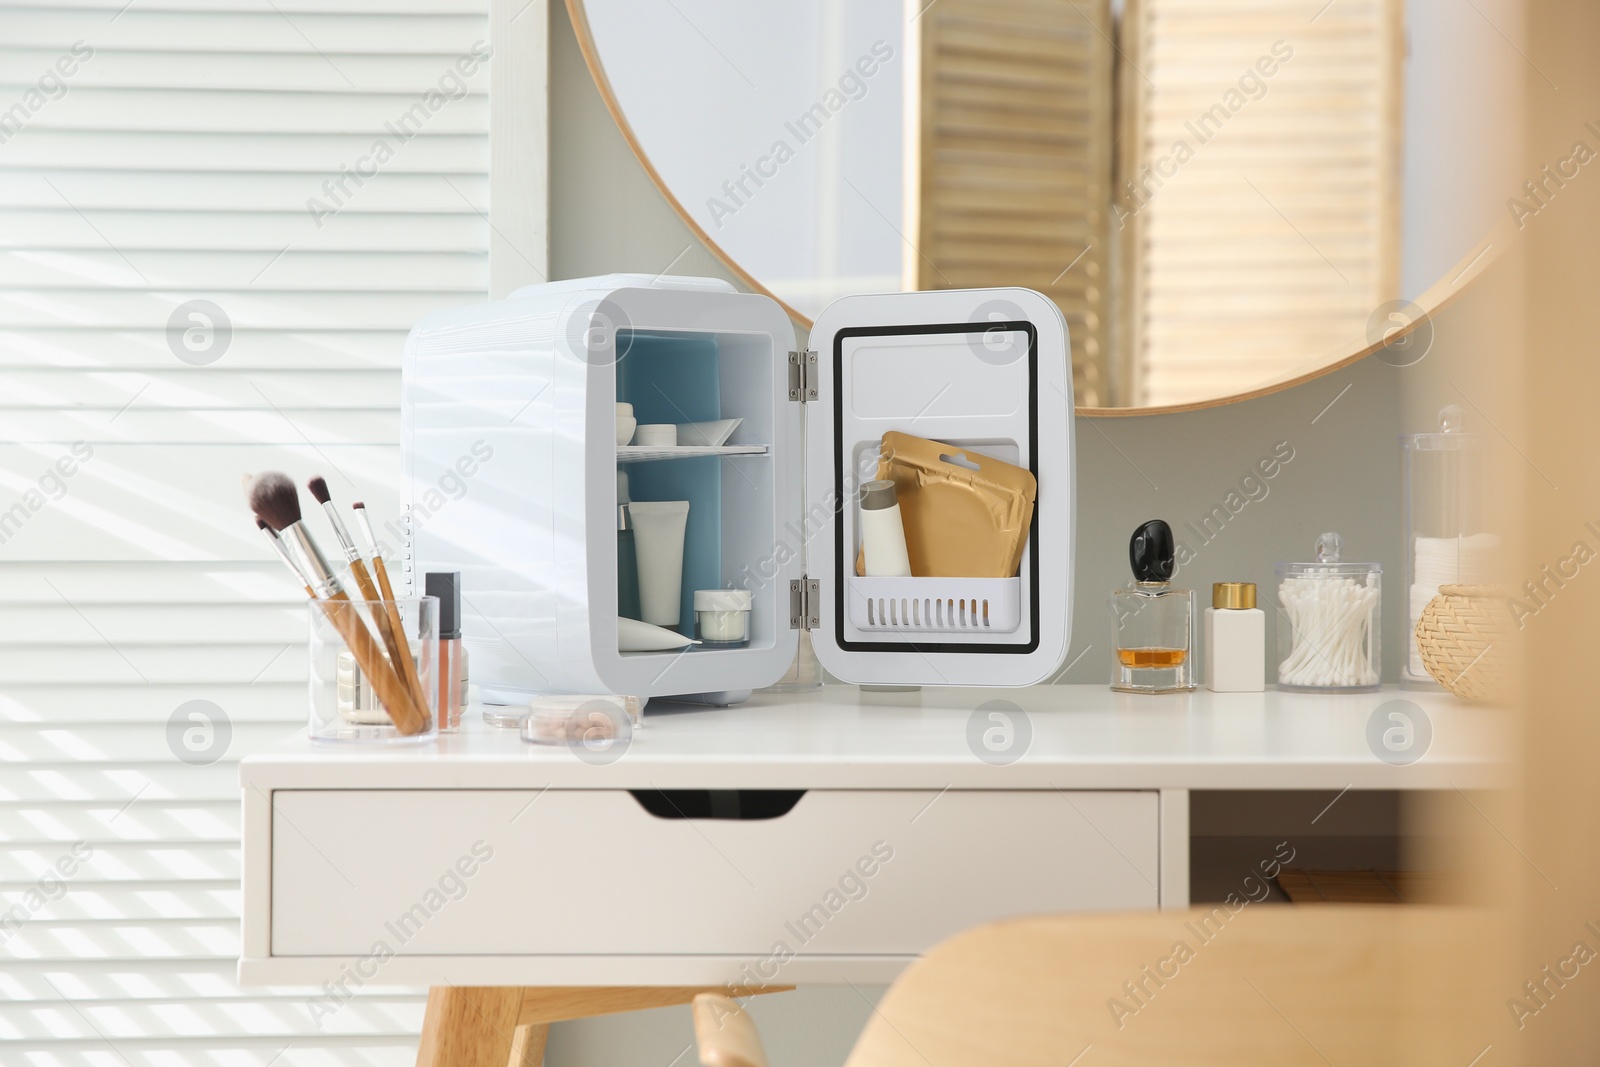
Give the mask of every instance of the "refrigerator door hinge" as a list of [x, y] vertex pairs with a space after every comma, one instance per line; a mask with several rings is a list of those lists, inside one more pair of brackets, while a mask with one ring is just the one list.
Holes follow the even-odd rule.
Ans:
[[790, 581], [791, 629], [810, 631], [819, 627], [820, 621], [817, 613], [819, 609], [819, 581], [803, 577]]
[[817, 353], [811, 349], [803, 352], [795, 351], [789, 352], [789, 399], [794, 402], [804, 403], [818, 399], [817, 382]]

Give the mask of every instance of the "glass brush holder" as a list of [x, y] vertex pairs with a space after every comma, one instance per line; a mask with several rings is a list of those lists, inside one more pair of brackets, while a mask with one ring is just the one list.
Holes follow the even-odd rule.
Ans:
[[439, 600], [427, 596], [386, 601], [313, 601], [308, 605], [310, 629], [309, 715], [308, 732], [312, 740], [378, 743], [408, 743], [430, 740], [438, 734]]

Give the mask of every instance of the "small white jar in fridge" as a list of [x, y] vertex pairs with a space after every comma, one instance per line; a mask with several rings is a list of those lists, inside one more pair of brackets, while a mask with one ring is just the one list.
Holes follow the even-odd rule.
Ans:
[[695, 591], [693, 598], [697, 635], [703, 645], [719, 647], [741, 647], [748, 644], [752, 596], [750, 591], [741, 589], [704, 589]]

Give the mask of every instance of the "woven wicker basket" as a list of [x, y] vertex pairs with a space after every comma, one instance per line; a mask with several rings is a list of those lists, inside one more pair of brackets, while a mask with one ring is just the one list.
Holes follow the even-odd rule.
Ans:
[[1516, 629], [1508, 591], [1500, 587], [1477, 585], [1444, 585], [1424, 609], [1415, 629], [1421, 661], [1431, 676], [1448, 691], [1466, 700], [1494, 702], [1504, 698], [1512, 664], [1510, 639]]

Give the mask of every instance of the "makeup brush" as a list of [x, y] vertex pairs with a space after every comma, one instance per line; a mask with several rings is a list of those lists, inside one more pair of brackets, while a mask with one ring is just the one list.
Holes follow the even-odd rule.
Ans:
[[416, 709], [408, 689], [371, 636], [302, 521], [298, 493], [293, 482], [281, 472], [267, 472], [253, 478], [247, 494], [252, 511], [285, 541], [299, 561], [299, 570], [331, 624], [338, 630], [399, 732], [407, 736], [421, 732], [427, 725], [427, 716]]
[[351, 506], [365, 543], [365, 552], [372, 558], [372, 569], [385, 599], [392, 601], [394, 596], [386, 565], [379, 549], [364, 503], [356, 500]]
[[[378, 581], [378, 592], [382, 592], [382, 599], [389, 610], [390, 622], [398, 633], [405, 633], [400, 620], [400, 609], [395, 603], [395, 586], [389, 584], [389, 566], [384, 565], [384, 556], [378, 549], [378, 537], [373, 537], [373, 524], [366, 517], [366, 504], [356, 500], [349, 508], [355, 513], [355, 525], [362, 527], [363, 553], [373, 558], [373, 575]], [[416, 674], [416, 666], [409, 657], [406, 661], [411, 670], [405, 682], [421, 690], [423, 681]], [[427, 707], [427, 699], [422, 699], [422, 707]]]
[[258, 517], [256, 521], [259, 529], [280, 559], [301, 584], [308, 597], [315, 599], [315, 595], [296, 562], [290, 556], [287, 549], [266, 521]]
[[371, 613], [389, 654], [389, 658], [404, 681], [417, 709], [425, 716], [429, 715], [427, 701], [405, 635], [405, 628], [391, 589], [385, 584], [381, 592], [374, 584], [362, 556], [338, 510], [331, 502], [331, 494], [325, 479], [316, 475], [306, 484], [314, 497], [323, 507], [342, 549], [356, 583], [366, 600], [381, 602], [381, 608]]

